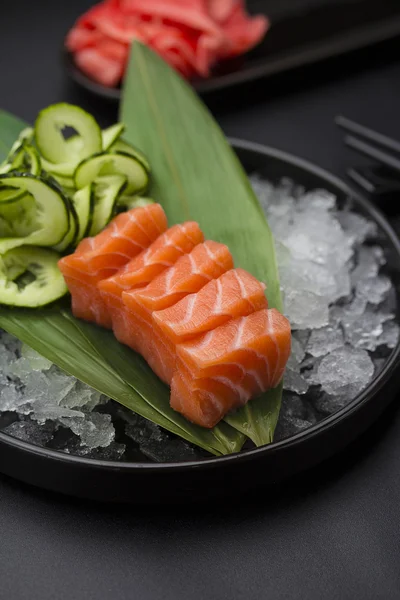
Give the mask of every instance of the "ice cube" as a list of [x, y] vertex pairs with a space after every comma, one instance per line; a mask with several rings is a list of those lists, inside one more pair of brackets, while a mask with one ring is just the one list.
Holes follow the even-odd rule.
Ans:
[[54, 423], [48, 422], [42, 425], [28, 419], [17, 421], [9, 425], [3, 429], [3, 432], [11, 436], [26, 442], [39, 446], [45, 446], [52, 438], [54, 433], [55, 427]]
[[305, 348], [305, 344], [303, 344], [301, 340], [298, 336], [298, 332], [292, 332], [292, 339], [291, 352], [292, 356], [296, 359], [297, 363], [301, 363], [305, 356], [306, 352]]
[[382, 303], [387, 296], [392, 286], [392, 284], [388, 277], [380, 275], [375, 277], [360, 279], [356, 285], [356, 297], [363, 299], [367, 303], [377, 305]]
[[338, 326], [334, 324], [330, 324], [324, 327], [312, 330], [307, 346], [307, 352], [315, 357], [321, 357], [343, 346], [344, 340], [342, 329]]
[[316, 411], [320, 413], [325, 416], [334, 413], [343, 408], [353, 399], [355, 395], [350, 387], [343, 387], [338, 393], [334, 395], [330, 395], [326, 393], [322, 393], [317, 396], [313, 399], [313, 403]]
[[349, 237], [351, 241], [352, 245], [360, 244], [366, 240], [377, 236], [378, 230], [377, 225], [372, 220], [367, 220], [364, 216], [348, 210], [337, 211], [337, 217], [342, 227]]
[[375, 312], [367, 308], [361, 315], [354, 315], [348, 314], [343, 318], [342, 323], [344, 328], [346, 341], [355, 348], [359, 348], [371, 351], [375, 350], [381, 343], [380, 339], [383, 332], [383, 325], [386, 321], [391, 319], [391, 315], [379, 312]]
[[284, 389], [290, 391], [295, 392], [298, 394], [305, 394], [307, 391], [309, 386], [307, 380], [303, 378], [300, 372], [300, 364], [295, 355], [292, 353], [287, 363], [285, 372], [284, 377]]
[[[293, 331], [292, 332], [292, 338], [298, 341], [298, 343], [302, 346], [304, 353], [310, 336], [310, 331], [308, 330], [295, 330]], [[301, 361], [300, 357], [296, 354], [297, 357], [299, 361]]]
[[70, 454], [98, 460], [115, 461], [120, 461], [122, 458], [126, 450], [125, 444], [121, 444], [114, 441], [105, 447], [88, 448], [77, 443], [68, 443], [63, 450]]
[[35, 370], [42, 371], [50, 369], [53, 363], [44, 357], [27, 345], [23, 344], [21, 348], [21, 357], [26, 360], [30, 366], [31, 370]]
[[39, 423], [44, 423], [48, 420], [52, 420], [64, 424], [71, 424], [73, 420], [82, 419], [86, 416], [84, 413], [77, 410], [66, 408], [56, 404], [50, 404], [45, 400], [40, 400], [27, 404], [23, 408], [27, 407], [23, 414], [29, 414], [31, 418]]
[[349, 270], [349, 265], [344, 265], [343, 267], [338, 269], [334, 274], [335, 284], [335, 294], [330, 297], [330, 303], [350, 296], [352, 287], [350, 275]]
[[284, 293], [284, 311], [294, 329], [307, 329], [324, 326], [329, 323], [329, 311], [326, 299], [311, 292], [299, 289], [286, 289]]
[[109, 446], [115, 437], [115, 430], [110, 415], [93, 412], [83, 416], [83, 418], [62, 419], [62, 423], [73, 431], [80, 439], [82, 445], [91, 448], [105, 447]]
[[7, 373], [14, 378], [14, 377], [18, 377], [24, 383], [29, 377], [32, 372], [32, 367], [30, 362], [26, 358], [22, 357], [11, 362], [7, 370]]
[[14, 383], [10, 383], [10, 384], [0, 389], [0, 412], [11, 411], [19, 412], [21, 407], [25, 404], [25, 399], [21, 392]]
[[275, 441], [289, 437], [298, 433], [312, 426], [317, 421], [315, 413], [313, 408], [307, 400], [305, 396], [301, 398], [295, 395], [284, 392], [282, 402], [278, 423], [274, 437]]
[[84, 407], [87, 412], [92, 411], [97, 406], [104, 401], [105, 397], [89, 386], [77, 380], [75, 384], [65, 397], [61, 398], [61, 405], [70, 408], [80, 408]]
[[51, 400], [55, 403], [59, 404], [65, 397], [73, 388], [77, 381], [75, 378], [60, 371], [57, 367], [54, 367], [46, 373], [46, 377], [48, 382], [48, 393]]
[[388, 320], [383, 323], [383, 330], [381, 335], [379, 338], [379, 344], [388, 348], [391, 349], [395, 348], [399, 340], [399, 325], [393, 320]]
[[318, 368], [314, 383], [320, 384], [323, 390], [330, 395], [342, 395], [345, 393], [351, 397], [355, 395], [367, 386], [374, 374], [374, 365], [368, 353], [364, 350], [345, 346], [332, 352], [323, 358]]
[[327, 211], [331, 211], [336, 205], [336, 196], [332, 194], [326, 190], [322, 189], [316, 189], [303, 195], [298, 201], [298, 210], [305, 211], [314, 211], [318, 210]]
[[305, 396], [300, 397], [290, 393], [284, 392], [283, 395], [280, 413], [280, 417], [285, 418], [296, 418], [313, 422], [317, 421], [316, 420], [313, 408]]
[[361, 280], [373, 278], [377, 275], [381, 266], [385, 264], [386, 261], [383, 250], [378, 246], [363, 246], [359, 248], [356, 259], [356, 265], [351, 274], [351, 279], [354, 286]]

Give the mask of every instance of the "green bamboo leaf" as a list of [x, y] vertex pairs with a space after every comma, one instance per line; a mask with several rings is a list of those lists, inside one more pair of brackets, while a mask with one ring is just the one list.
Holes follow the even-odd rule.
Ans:
[[[120, 117], [127, 127], [126, 139], [141, 149], [149, 158], [153, 173], [152, 197], [163, 205], [170, 223], [178, 223], [191, 218], [199, 223], [207, 238], [228, 244], [236, 265], [246, 269], [267, 284], [267, 295], [270, 306], [282, 311], [282, 304], [273, 237], [262, 210], [240, 163], [214, 119], [190, 86], [148, 48], [134, 42], [124, 88]], [[225, 419], [228, 423], [251, 438], [256, 445], [263, 445], [272, 441], [281, 403], [281, 387], [253, 401]]]
[[2, 161], [7, 157], [8, 153], [19, 134], [24, 128], [28, 126], [25, 122], [5, 111], [0, 110], [0, 162]]

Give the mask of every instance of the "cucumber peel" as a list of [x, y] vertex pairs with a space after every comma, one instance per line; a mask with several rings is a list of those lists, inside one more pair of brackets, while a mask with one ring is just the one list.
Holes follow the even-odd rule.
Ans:
[[126, 178], [120, 175], [113, 175], [98, 177], [94, 182], [94, 210], [92, 223], [88, 235], [93, 236], [100, 232], [108, 223], [114, 215], [114, 210], [120, 195], [126, 187], [127, 183]]
[[6, 175], [0, 175], [0, 194], [2, 187], [13, 187], [18, 191], [27, 193], [33, 196], [35, 203], [36, 223], [37, 229], [25, 237], [16, 237], [0, 239], [0, 255], [10, 249], [24, 244], [46, 246], [53, 246], [59, 243], [64, 237], [69, 230], [70, 224], [70, 200], [62, 193], [61, 189], [53, 185], [49, 180], [26, 173]]
[[126, 177], [127, 181], [127, 186], [125, 192], [128, 195], [140, 193], [146, 189], [149, 183], [149, 171], [136, 158], [131, 155], [120, 152], [109, 152], [107, 153], [100, 153], [82, 161], [77, 167], [74, 176], [75, 186], [80, 189], [96, 179], [98, 176], [107, 175], [122, 175]]
[[125, 129], [125, 125], [121, 123], [116, 124], [111, 126], [106, 129], [102, 130], [102, 150], [107, 151], [118, 141]]

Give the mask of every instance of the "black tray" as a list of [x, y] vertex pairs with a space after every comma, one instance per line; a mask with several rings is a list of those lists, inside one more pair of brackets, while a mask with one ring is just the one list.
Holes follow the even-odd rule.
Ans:
[[[262, 485], [274, 485], [301, 471], [312, 467], [342, 449], [370, 426], [400, 390], [400, 341], [378, 377], [346, 407], [306, 430], [288, 439], [260, 448], [225, 457], [185, 463], [165, 464], [108, 462], [77, 457], [34, 446], [0, 433], [0, 472], [43, 488], [73, 495], [101, 500], [148, 503], [201, 501], [225, 494], [232, 498]], [[241, 161], [249, 172], [257, 171], [272, 181], [278, 181], [283, 177], [289, 177], [309, 189], [324, 188], [335, 194], [340, 202], [353, 197], [355, 208], [377, 222], [385, 248], [389, 266], [394, 276], [397, 290], [400, 277], [400, 242], [383, 215], [368, 201], [354, 193], [345, 183], [321, 169], [307, 162], [277, 150], [242, 141], [232, 141]], [[400, 310], [400, 290], [396, 305]]]
[[[270, 15], [272, 25], [264, 40], [257, 48], [240, 58], [226, 62], [214, 71], [213, 75], [210, 79], [193, 81], [194, 88], [203, 95], [288, 71], [395, 38], [400, 35], [400, 3], [395, 0], [250, 0], [247, 4], [251, 12]], [[70, 76], [80, 85], [95, 94], [117, 101], [121, 95], [121, 89], [108, 88], [94, 82], [77, 68], [70, 53], [63, 50], [64, 63]]]

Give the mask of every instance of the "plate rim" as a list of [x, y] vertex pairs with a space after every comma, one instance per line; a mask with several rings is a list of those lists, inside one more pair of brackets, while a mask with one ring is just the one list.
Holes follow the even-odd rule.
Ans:
[[[306, 429], [286, 439], [259, 447], [223, 456], [213, 456], [199, 460], [161, 463], [120, 462], [96, 459], [68, 454], [58, 450], [36, 446], [0, 431], [0, 443], [32, 455], [72, 465], [85, 466], [98, 470], [148, 473], [162, 471], [182, 472], [220, 468], [233, 463], [241, 463], [257, 459], [268, 453], [272, 454], [324, 434], [373, 399], [387, 382], [397, 368], [400, 356], [400, 338], [384, 367], [377, 377], [346, 406]], [[354, 199], [367, 210], [389, 238], [400, 259], [400, 240], [390, 223], [378, 208], [339, 177], [310, 161], [274, 147], [236, 138], [228, 137], [229, 142], [235, 151], [246, 150], [258, 153], [268, 158], [276, 159], [306, 171], [322, 179], [341, 190], [345, 194]]]

